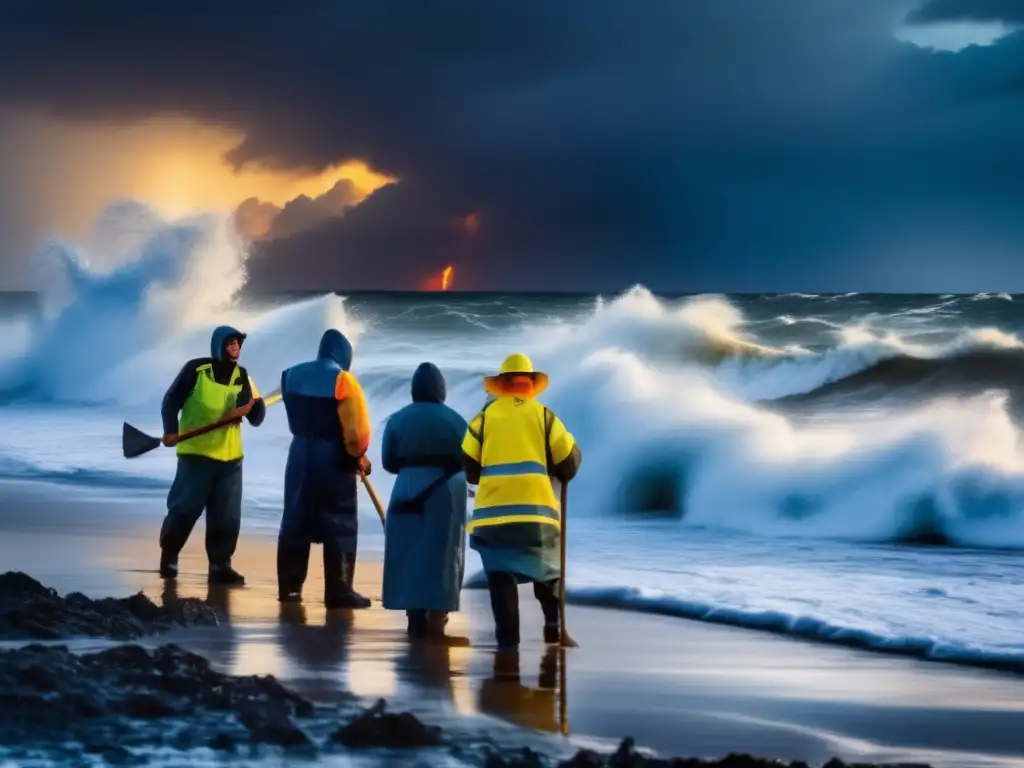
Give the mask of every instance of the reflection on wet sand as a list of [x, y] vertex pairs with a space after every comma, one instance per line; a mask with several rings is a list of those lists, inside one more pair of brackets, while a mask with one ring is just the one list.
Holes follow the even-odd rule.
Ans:
[[[911, 739], [923, 749], [968, 749], [982, 755], [1019, 755], [1024, 749], [1018, 721], [1024, 700], [1020, 679], [958, 667], [863, 653], [740, 630], [646, 614], [621, 615], [592, 607], [574, 607], [573, 630], [582, 647], [567, 654], [573, 661], [573, 730], [580, 736], [614, 739], [631, 732], [642, 745], [663, 752], [720, 754], [737, 749], [821, 763], [837, 750], [837, 737], [860, 745], [851, 757], [885, 760], [919, 758], [900, 745]], [[447, 632], [470, 638], [474, 647], [439, 649], [409, 647], [403, 613], [380, 610], [381, 563], [368, 554], [356, 569], [357, 590], [375, 600], [373, 608], [353, 614], [350, 629], [325, 615], [317, 550], [311, 559], [304, 614], [282, 617], [276, 597], [276, 540], [274, 536], [243, 535], [236, 561], [248, 581], [244, 589], [209, 591], [203, 537], [194, 535], [182, 555], [178, 583], [166, 584], [158, 576], [157, 522], [144, 524], [136, 536], [137, 502], [131, 501], [123, 517], [105, 519], [106, 505], [88, 506], [89, 515], [66, 516], [67, 497], [52, 506], [62, 514], [46, 518], [44, 509], [11, 507], [1, 523], [0, 558], [6, 569], [25, 571], [63, 594], [79, 590], [92, 597], [128, 597], [141, 589], [153, 599], [208, 598], [230, 621], [221, 626], [178, 629], [139, 640], [146, 646], [174, 643], [209, 658], [219, 670], [232, 674], [272, 674], [301, 694], [305, 683], [332, 685], [335, 698], [353, 681], [359, 694], [388, 696], [395, 709], [413, 710], [426, 722], [444, 725], [445, 704], [432, 708], [416, 697], [429, 690], [438, 702], [452, 701], [458, 713], [477, 714], [481, 707], [496, 717], [532, 727], [568, 729], [564, 712], [554, 716], [549, 671], [536, 690], [492, 674], [493, 621], [486, 591], [466, 590], [461, 611], [453, 616]], [[529, 679], [536, 666], [542, 627], [539, 612], [523, 611], [523, 667]], [[97, 651], [107, 640], [75, 640], [73, 647]], [[285, 651], [283, 638], [296, 625], [306, 625]], [[160, 520], [162, 500], [149, 520]], [[567, 697], [554, 695], [560, 711]], [[565, 674], [565, 664], [558, 664], [557, 679]]]
[[531, 687], [523, 684], [520, 669], [520, 654], [519, 650], [495, 652], [492, 677], [481, 682], [478, 701], [480, 711], [522, 727], [543, 731], [567, 733], [568, 727], [560, 703], [565, 700], [564, 692], [559, 696], [559, 669], [564, 667], [565, 653], [554, 647], [547, 647], [541, 658], [537, 686]]
[[[474, 613], [490, 607], [468, 600], [467, 610], [452, 615], [444, 637], [409, 641], [404, 613], [379, 609], [380, 564], [368, 561], [357, 570], [357, 586], [376, 600], [369, 610], [326, 610], [319, 597], [323, 589], [314, 567], [301, 603], [278, 603], [270, 548], [249, 547], [245, 560], [247, 585], [235, 588], [206, 584], [202, 550], [183, 558], [183, 573], [178, 580], [159, 584], [164, 603], [184, 597], [202, 597], [217, 613], [222, 625], [211, 631], [181, 635], [180, 642], [206, 655], [231, 674], [273, 674], [309, 698], [326, 703], [341, 702], [353, 695], [370, 699], [384, 697], [418, 709], [425, 703], [463, 715], [487, 714], [521, 727], [556, 733], [567, 733], [564, 688], [564, 652], [550, 647], [542, 653], [536, 687], [522, 681], [519, 652], [479, 658], [481, 651], [471, 645], [487, 641], [488, 623], [480, 623], [484, 633], [474, 632]], [[485, 665], [482, 669], [472, 662], [475, 658]], [[529, 648], [522, 655], [533, 658]]]
[[468, 665], [472, 654], [469, 637], [445, 635], [441, 637], [425, 638], [406, 642], [404, 652], [395, 657], [395, 673], [404, 684], [413, 689], [416, 696], [451, 708], [461, 713], [475, 713], [476, 709], [472, 699], [471, 691], [467, 686]]
[[299, 675], [303, 681], [303, 689], [310, 696], [321, 701], [335, 700], [345, 692], [341, 673], [349, 666], [349, 649], [354, 621], [353, 612], [349, 610], [325, 611], [324, 624], [308, 624], [307, 609], [303, 604], [283, 603], [279, 605], [278, 635], [280, 647], [304, 673]]
[[210, 583], [207, 588], [206, 603], [216, 611], [219, 617], [230, 627], [232, 591], [232, 589], [223, 585]]

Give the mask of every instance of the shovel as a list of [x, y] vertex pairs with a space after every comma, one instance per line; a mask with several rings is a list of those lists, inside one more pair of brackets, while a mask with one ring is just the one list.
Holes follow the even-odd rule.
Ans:
[[[123, 422], [122, 441], [123, 454], [125, 458], [134, 458], [146, 454], [162, 445], [162, 439], [147, 434], [126, 422]], [[231, 423], [235, 419], [223, 418], [211, 423], [179, 434], [178, 443], [210, 432]], [[282, 400], [281, 389], [276, 389], [264, 398], [265, 406], [270, 406]]]

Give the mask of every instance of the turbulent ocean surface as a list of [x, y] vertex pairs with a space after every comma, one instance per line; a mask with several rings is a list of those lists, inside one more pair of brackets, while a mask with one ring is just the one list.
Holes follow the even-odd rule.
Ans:
[[[323, 329], [336, 326], [354, 339], [356, 372], [364, 384], [377, 426], [408, 401], [410, 376], [420, 361], [434, 361], [448, 378], [450, 404], [469, 419], [486, 400], [480, 381], [511, 351], [526, 351], [552, 379], [544, 401], [560, 415], [581, 444], [585, 464], [570, 493], [569, 596], [627, 609], [657, 611], [926, 656], [984, 664], [1024, 664], [1024, 564], [1024, 457], [1016, 414], [1024, 375], [1024, 301], [1008, 295], [772, 295], [660, 297], [640, 286], [618, 296], [423, 294], [325, 295], [230, 303], [244, 283], [244, 258], [215, 218], [166, 225], [135, 210], [105, 219], [87, 242], [55, 245], [43, 258], [54, 286], [38, 319], [9, 314], [0, 331], [0, 475], [130, 494], [164, 494], [174, 470], [174, 454], [164, 448], [129, 462], [120, 455], [122, 420], [159, 435], [159, 399], [186, 358], [206, 354], [211, 327], [230, 322], [249, 332], [242, 359], [264, 393], [278, 386], [281, 369], [314, 356]], [[246, 428], [245, 528], [275, 530], [279, 522], [288, 427], [278, 405], [260, 429]], [[367, 498], [362, 499], [362, 547], [381, 548], [379, 525]], [[391, 479], [378, 469], [372, 478], [385, 498]], [[480, 568], [470, 552], [469, 573]]]

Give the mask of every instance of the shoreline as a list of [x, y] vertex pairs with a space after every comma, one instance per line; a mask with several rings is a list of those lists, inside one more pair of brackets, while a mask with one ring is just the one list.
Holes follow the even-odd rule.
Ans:
[[[618, 613], [671, 617], [677, 620], [728, 627], [829, 647], [844, 648], [875, 654], [1024, 677], [1024, 658], [1014, 654], [1004, 658], [971, 651], [970, 647], [944, 646], [926, 637], [891, 638], [834, 624], [821, 619], [762, 610], [747, 611], [662, 596], [646, 596], [638, 589], [623, 587], [574, 587], [568, 584], [567, 605], [597, 608]], [[59, 528], [85, 536], [96, 536], [111, 532], [137, 539], [152, 538], [151, 527], [162, 518], [165, 492], [155, 492], [150, 488], [116, 488], [57, 483], [34, 477], [16, 480], [0, 478], [0, 499], [10, 499], [15, 516], [0, 523], [0, 527], [17, 531]], [[360, 523], [360, 555], [379, 561], [383, 556], [383, 540], [375, 514], [363, 514]], [[58, 508], [65, 502], [53, 500], [59, 492], [76, 507], [100, 512], [85, 523], [77, 512], [70, 518]], [[486, 590], [483, 574], [468, 563], [463, 592]], [[242, 540], [275, 539], [276, 528], [265, 525], [245, 529], [243, 517]], [[369, 501], [361, 496], [360, 510], [369, 511]], [[131, 513], [132, 508], [145, 509], [145, 515]], [[195, 529], [201, 532], [204, 523], [200, 522]], [[32, 510], [24, 515], [24, 506]]]
[[[1024, 707], [1024, 683], [1015, 676], [952, 664], [940, 664], [708, 622], [573, 604], [568, 625], [582, 647], [566, 652], [565, 688], [571, 744], [613, 747], [625, 733], [659, 754], [723, 755], [735, 751], [820, 764], [836, 753], [844, 759], [930, 762], [934, 765], [1000, 765], [1024, 752], [1024, 734], [1015, 735]], [[291, 612], [276, 602], [273, 535], [244, 531], [235, 561], [249, 583], [241, 590], [216, 590], [206, 584], [201, 522], [183, 553], [175, 596], [205, 599], [229, 620], [221, 627], [177, 630], [142, 641], [145, 646], [174, 642], [211, 660], [217, 669], [230, 674], [272, 674], [290, 688], [315, 700], [335, 700], [348, 691], [368, 703], [380, 697], [428, 722], [458, 732], [479, 720], [507, 728], [509, 743], [536, 743], [548, 751], [562, 743], [558, 706], [562, 681], [551, 682], [540, 637], [540, 617], [529, 591], [521, 592], [524, 641], [519, 654], [520, 680], [507, 684], [495, 676], [491, 620], [485, 591], [465, 589], [462, 612], [453, 615], [448, 634], [457, 640], [442, 648], [416, 649], [404, 637], [404, 616], [380, 610], [380, 559], [371, 552], [360, 552], [356, 587], [375, 600], [373, 609], [333, 617], [323, 609], [320, 550], [314, 548], [303, 606]], [[77, 589], [90, 596], [126, 597], [141, 589], [159, 604], [165, 593], [156, 570], [162, 499], [53, 495], [52, 488], [0, 483], [3, 504], [0, 570], [22, 570], [63, 594]], [[72, 642], [80, 651], [106, 647], [102, 640]]]
[[940, 656], [933, 655], [932, 646], [925, 640], [900, 646], [880, 644], [877, 639], [860, 632], [853, 632], [821, 621], [802, 618], [795, 622], [768, 612], [746, 613], [739, 617], [731, 616], [727, 612], [701, 606], [688, 607], [657, 604], [653, 599], [641, 605], [621, 605], [608, 595], [622, 590], [595, 588], [583, 588], [570, 598], [567, 591], [567, 604], [599, 608], [610, 611], [666, 616], [690, 622], [730, 627], [829, 647], [844, 648], [867, 653], [911, 659], [933, 664], [949, 665], [968, 670], [984, 670], [1024, 678], [1024, 659], [1016, 658], [1004, 659], [956, 653]]

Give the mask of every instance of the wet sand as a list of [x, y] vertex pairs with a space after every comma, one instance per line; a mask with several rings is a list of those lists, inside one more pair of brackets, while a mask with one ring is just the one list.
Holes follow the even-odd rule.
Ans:
[[[627, 734], [660, 753], [712, 757], [735, 751], [819, 763], [834, 755], [850, 760], [931, 762], [936, 765], [1024, 764], [1024, 679], [1009, 675], [831, 647], [750, 631], [644, 614], [569, 606], [569, 629], [581, 647], [564, 652], [548, 649], [540, 641], [540, 614], [529, 591], [523, 590], [523, 643], [518, 660], [518, 682], [505, 660], [496, 674], [490, 610], [485, 591], [465, 590], [462, 612], [451, 617], [448, 645], [409, 645], [404, 634], [404, 616], [380, 609], [380, 555], [364, 553], [357, 569], [357, 588], [376, 602], [370, 611], [328, 613], [323, 609], [321, 560], [315, 548], [303, 606], [281, 606], [277, 601], [273, 536], [246, 532], [234, 562], [247, 578], [246, 588], [229, 590], [207, 586], [201, 522], [183, 554], [175, 595], [207, 599], [230, 620], [223, 626], [176, 631], [147, 641], [151, 644], [172, 641], [206, 656], [230, 674], [272, 674], [311, 699], [328, 702], [352, 693], [369, 698], [386, 697], [392, 709], [406, 709], [449, 730], [488, 723], [502, 741], [523, 741], [514, 725], [533, 729], [539, 747], [554, 749], [564, 730], [576, 744], [610, 746]], [[162, 497], [109, 494], [105, 499], [77, 488], [25, 483], [0, 484], [0, 570], [22, 570], [61, 592], [77, 590], [93, 596], [125, 596], [141, 589], [158, 602], [165, 592], [156, 570]], [[105, 641], [83, 640], [75, 648], [102, 647]]]

